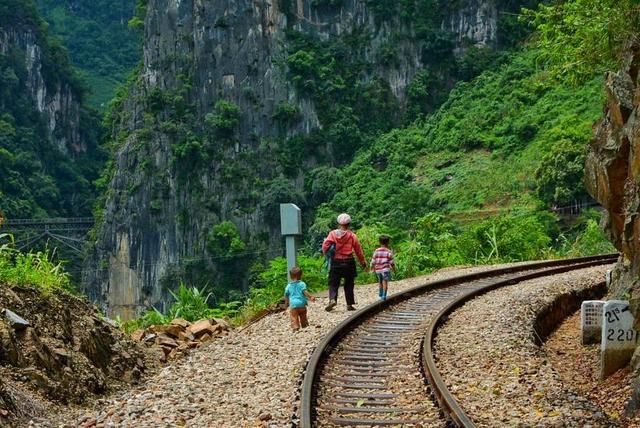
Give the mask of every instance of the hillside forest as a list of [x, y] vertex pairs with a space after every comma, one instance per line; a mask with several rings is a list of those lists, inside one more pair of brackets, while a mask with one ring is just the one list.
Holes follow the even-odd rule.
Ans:
[[[262, 134], [243, 128], [249, 114], [263, 105], [257, 87], [236, 88], [244, 101], [222, 95], [203, 102], [194, 58], [167, 54], [159, 69], [166, 86], [150, 89], [143, 56], [156, 37], [150, 29], [161, 1], [136, 0], [0, 0], [0, 35], [27, 31], [41, 50], [41, 72], [49, 92], [69, 89], [78, 105], [77, 133], [83, 142], [82, 150], [60, 150], [59, 132], [48, 127], [43, 112], [35, 106], [30, 70], [25, 64], [26, 44], [0, 38], [0, 206], [4, 219], [95, 216], [96, 225], [87, 238], [83, 264], [49, 246], [28, 254], [17, 252], [12, 235], [0, 234], [0, 283], [86, 294], [103, 306], [110, 288], [100, 285], [121, 273], [112, 262], [117, 232], [111, 232], [111, 223], [143, 224], [151, 230], [177, 230], [176, 240], [183, 243], [154, 281], [135, 287], [144, 296], [127, 328], [162, 323], [195, 308], [190, 320], [209, 314], [246, 319], [280, 299], [286, 275], [276, 209], [280, 203], [293, 202], [302, 208], [305, 227], [299, 261], [311, 290], [318, 291], [327, 286], [319, 246], [341, 212], [349, 212], [367, 255], [371, 255], [380, 233], [388, 234], [399, 265], [398, 279], [413, 277], [445, 267], [596, 254], [614, 251], [599, 225], [602, 211], [586, 191], [583, 170], [593, 125], [601, 116], [604, 97], [602, 71], [614, 66], [614, 58], [565, 69], [550, 7], [534, 1], [498, 1], [497, 33], [491, 44], [471, 43], [439, 25], [461, 3], [435, 0], [396, 1], [366, 0], [376, 26], [397, 18], [405, 28], [365, 55], [372, 38], [356, 31], [337, 37], [320, 37], [304, 30], [304, 24], [287, 25], [282, 34], [283, 52], [277, 66], [298, 98], [282, 96], [267, 119], [272, 127]], [[419, 65], [398, 99], [387, 81], [375, 75], [375, 69], [402, 69], [411, 46], [418, 46]], [[142, 258], [117, 261], [134, 270], [166, 263], [144, 249]], [[221, 18], [210, 25], [217, 35], [233, 30], [236, 18]], [[317, 126], [304, 130], [305, 101], [316, 106]], [[342, 7], [342, 2], [313, 2], [321, 14]], [[573, 54], [590, 58], [585, 41]], [[362, 272], [359, 283], [373, 282], [373, 276]], [[583, 0], [567, 2], [580, 10]], [[246, 224], [260, 224], [258, 232]]]

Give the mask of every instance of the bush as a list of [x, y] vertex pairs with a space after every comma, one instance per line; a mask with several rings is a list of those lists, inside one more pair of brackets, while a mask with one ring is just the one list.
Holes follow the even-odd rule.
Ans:
[[176, 318], [182, 318], [188, 321], [193, 322], [203, 319], [220, 318], [232, 318], [236, 316], [241, 303], [236, 301], [224, 303], [213, 309], [209, 303], [212, 293], [208, 292], [207, 286], [201, 288], [193, 287], [189, 287], [182, 281], [175, 292], [170, 291], [174, 301], [166, 315], [155, 308], [150, 308], [143, 313], [138, 319], [121, 323], [121, 327], [124, 331], [129, 333], [137, 329], [143, 328], [147, 328], [153, 325], [164, 325], [169, 323]]
[[232, 102], [223, 100], [219, 100], [215, 105], [214, 110], [214, 114], [210, 113], [205, 116], [205, 122], [208, 126], [212, 127], [218, 136], [224, 138], [231, 138], [239, 125], [242, 112], [239, 106]]
[[229, 221], [225, 221], [212, 227], [207, 236], [206, 248], [208, 252], [215, 256], [228, 261], [246, 250], [246, 244], [241, 238], [236, 225]]
[[[284, 295], [284, 291], [288, 282], [287, 271], [287, 260], [281, 256], [270, 261], [268, 268], [258, 273], [255, 278], [254, 283], [244, 304], [240, 310], [239, 317], [240, 321], [249, 319], [262, 310], [281, 299]], [[326, 274], [322, 272], [323, 258], [314, 257], [298, 256], [298, 264], [303, 271], [302, 281], [306, 282], [309, 292], [315, 292], [326, 288]]]
[[604, 233], [594, 219], [588, 219], [584, 232], [576, 238], [567, 254], [569, 256], [586, 256], [604, 254], [618, 252], [607, 238]]
[[169, 291], [175, 301], [172, 305], [167, 315], [168, 319], [182, 318], [192, 322], [203, 319], [211, 317], [211, 309], [208, 303], [212, 293], [207, 293], [206, 287], [199, 289], [195, 287], [188, 287], [181, 281], [177, 292]]

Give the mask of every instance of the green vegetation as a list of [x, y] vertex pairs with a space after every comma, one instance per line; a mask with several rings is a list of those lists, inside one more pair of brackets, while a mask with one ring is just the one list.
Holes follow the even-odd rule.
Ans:
[[171, 292], [174, 301], [166, 315], [154, 308], [151, 308], [143, 313], [139, 319], [125, 322], [121, 325], [125, 331], [130, 332], [140, 328], [146, 328], [152, 325], [164, 325], [169, 323], [176, 318], [182, 318], [192, 322], [204, 319], [234, 317], [238, 314], [238, 309], [241, 304], [240, 302], [230, 302], [224, 303], [215, 308], [211, 307], [209, 302], [213, 294], [207, 291], [207, 287], [200, 288], [192, 287], [187, 287], [184, 283], [180, 283], [179, 287], [175, 292]]
[[[76, 154], [62, 152], [55, 140], [69, 134], [71, 130], [65, 128], [60, 116], [56, 129], [51, 132], [36, 107], [27, 85], [29, 77], [26, 66], [24, 49], [13, 43], [0, 56], [0, 178], [0, 209], [8, 217], [66, 216], [86, 215], [90, 212], [95, 192], [91, 182], [97, 178], [103, 158], [98, 146], [102, 132], [98, 115], [89, 109], [80, 108], [80, 137], [86, 146], [86, 151]], [[84, 84], [70, 65], [68, 57], [59, 43], [48, 35], [45, 23], [39, 17], [32, 0], [0, 0], [0, 26], [5, 28], [17, 25], [18, 33], [31, 29], [42, 52], [42, 72], [47, 90], [52, 92], [68, 87], [79, 101], [84, 91]]]
[[69, 275], [65, 272], [61, 263], [53, 261], [52, 255], [49, 251], [22, 253], [13, 247], [13, 236], [6, 234], [0, 234], [0, 284], [12, 287], [24, 287], [33, 288], [47, 295], [55, 292], [66, 291], [73, 291]]
[[528, 12], [529, 17], [538, 31], [536, 43], [540, 50], [540, 60], [547, 65], [552, 76], [561, 80], [566, 79], [573, 83], [580, 83], [603, 71], [617, 69], [624, 59], [624, 52], [632, 41], [637, 40], [638, 28], [640, 28], [640, 4], [635, 0], [573, 0], [550, 5], [540, 4], [537, 10]]
[[146, 1], [135, 4], [135, 0], [36, 0], [38, 7], [49, 24], [50, 32], [60, 38], [68, 50], [74, 65], [83, 71], [90, 85], [91, 91], [87, 98], [92, 106], [101, 110], [105, 109], [109, 101], [114, 95], [117, 86], [125, 82], [127, 76], [139, 61], [141, 36], [139, 32], [129, 30], [128, 26], [135, 30], [141, 27], [144, 17]]

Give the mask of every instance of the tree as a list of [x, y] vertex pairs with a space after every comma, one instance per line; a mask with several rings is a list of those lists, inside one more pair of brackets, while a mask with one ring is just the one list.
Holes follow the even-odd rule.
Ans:
[[566, 80], [575, 83], [586, 81], [599, 71], [617, 69], [622, 62], [625, 49], [632, 43], [636, 43], [640, 25], [640, 2], [636, 0], [573, 0], [550, 5], [540, 4], [536, 11], [525, 11], [538, 31], [536, 44], [540, 49], [540, 61], [549, 67], [550, 74], [555, 78]]

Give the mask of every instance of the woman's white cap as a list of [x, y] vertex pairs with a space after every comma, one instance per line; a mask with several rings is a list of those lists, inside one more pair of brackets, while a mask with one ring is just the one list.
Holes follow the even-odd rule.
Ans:
[[349, 214], [343, 213], [344, 214], [340, 214], [337, 218], [337, 223], [341, 225], [351, 224], [351, 218]]

